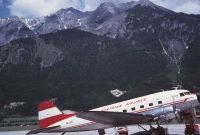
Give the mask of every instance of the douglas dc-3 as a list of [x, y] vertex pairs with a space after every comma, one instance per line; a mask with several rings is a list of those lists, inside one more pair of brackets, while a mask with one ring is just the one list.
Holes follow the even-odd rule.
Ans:
[[[36, 129], [29, 132], [26, 134], [28, 135], [40, 133], [55, 133], [59, 132], [63, 135], [68, 132], [89, 131], [94, 130], [98, 130], [99, 135], [105, 134], [105, 129], [115, 127], [121, 127], [134, 124], [138, 125], [143, 124], [148, 124], [152, 127], [151, 124], [153, 122], [157, 122], [158, 128], [150, 128], [149, 133], [150, 134], [160, 135], [165, 134], [165, 129], [159, 125], [158, 121], [167, 121], [179, 117], [184, 116], [188, 116], [188, 112], [192, 112], [190, 110], [199, 105], [200, 96], [191, 93], [187, 90], [180, 89], [182, 90], [171, 90], [159, 92], [152, 94], [136, 98], [113, 104], [109, 105], [83, 112], [70, 114], [66, 114], [61, 111], [54, 105], [53, 101], [44, 101], [38, 105], [38, 109], [39, 125], [40, 129]], [[184, 132], [190, 132], [189, 130]]]

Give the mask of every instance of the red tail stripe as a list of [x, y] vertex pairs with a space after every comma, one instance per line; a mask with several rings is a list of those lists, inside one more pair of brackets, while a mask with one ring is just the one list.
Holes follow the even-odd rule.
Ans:
[[54, 103], [52, 102], [54, 101], [43, 101], [45, 102], [41, 102], [38, 106], [38, 110], [40, 111], [44, 110], [55, 107]]
[[71, 117], [77, 115], [75, 114], [62, 114], [54, 116], [47, 118], [43, 119], [39, 121], [40, 128], [45, 128], [51, 125], [60, 121]]

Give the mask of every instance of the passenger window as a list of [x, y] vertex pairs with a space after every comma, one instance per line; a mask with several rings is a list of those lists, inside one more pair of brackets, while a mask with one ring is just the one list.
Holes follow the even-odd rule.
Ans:
[[180, 97], [184, 96], [184, 93], [180, 93]]
[[153, 106], [153, 103], [149, 103], [149, 106]]
[[144, 108], [144, 105], [141, 105], [140, 108]]
[[135, 107], [131, 108], [132, 110], [133, 112], [135, 109]]
[[128, 110], [124, 110], [122, 111], [126, 113], [127, 111]]
[[158, 104], [162, 104], [162, 101], [158, 101]]

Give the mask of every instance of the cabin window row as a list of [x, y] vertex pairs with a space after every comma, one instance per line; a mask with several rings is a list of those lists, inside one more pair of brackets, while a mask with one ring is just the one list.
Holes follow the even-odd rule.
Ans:
[[[137, 109], [134, 107], [130, 109], [133, 111], [135, 111]], [[144, 105], [140, 105], [141, 110], [143, 107], [144, 109]], [[158, 101], [158, 104], [162, 104], [162, 101]], [[153, 103], [149, 103], [149, 106], [153, 106]], [[123, 110], [123, 112], [127, 112], [127, 110]]]

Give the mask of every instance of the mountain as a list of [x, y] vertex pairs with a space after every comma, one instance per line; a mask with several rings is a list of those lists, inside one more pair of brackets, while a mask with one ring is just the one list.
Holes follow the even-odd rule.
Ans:
[[117, 7], [112, 3], [108, 2], [104, 3], [103, 3], [95, 10], [93, 12], [89, 19], [89, 22], [92, 23], [101, 24], [107, 20], [111, 18], [119, 12]]
[[34, 36], [34, 32], [29, 29], [18, 17], [14, 17], [12, 18], [2, 19], [0, 22], [0, 45], [2, 45], [9, 42], [9, 41], [21, 38], [29, 37]]
[[56, 13], [49, 16], [47, 16], [44, 18], [44, 22], [43, 22], [39, 24], [34, 27], [34, 31], [39, 34], [49, 33], [54, 31], [59, 30], [65, 29], [78, 27], [81, 26], [82, 23], [84, 23], [84, 19], [86, 16], [86, 14], [73, 8], [69, 8], [67, 9], [62, 9], [56, 12]]
[[140, 44], [140, 46], [150, 50], [156, 50], [159, 52], [163, 52], [169, 60], [169, 64], [169, 69], [175, 70], [170, 72], [176, 72], [177, 76], [173, 79], [177, 80], [182, 71], [181, 68], [182, 61], [187, 51], [195, 40], [200, 36], [200, 19], [192, 16], [180, 13], [176, 13], [171, 11], [164, 10], [161, 8], [157, 8], [149, 6], [144, 7], [140, 6], [137, 6], [128, 11], [128, 16], [126, 17], [125, 26], [126, 27], [124, 37], [125, 38], [134, 45], [135, 43]]
[[[123, 23], [124, 19], [127, 15], [127, 10], [133, 8], [138, 5], [156, 7], [156, 5], [152, 3], [147, 0], [141, 0], [137, 2], [132, 1], [134, 2], [125, 3], [118, 5], [114, 5], [113, 3], [107, 2], [103, 3], [93, 11], [89, 12], [82, 12], [75, 9], [74, 8], [62, 9], [51, 15], [37, 18], [22, 18], [14, 17], [0, 20], [0, 29], [6, 29], [4, 30], [10, 29], [7, 27], [12, 27], [12, 29], [15, 29], [16, 33], [17, 34], [8, 33], [4, 31], [0, 31], [2, 39], [0, 43], [0, 45], [3, 45], [7, 43], [12, 40], [22, 38], [36, 36], [38, 35], [52, 32], [65, 29], [78, 28], [78, 29], [94, 33], [95, 34], [106, 35], [111, 37], [115, 37], [117, 32], [117, 28], [121, 27], [121, 23]], [[27, 31], [26, 34], [22, 34], [18, 35], [18, 31], [17, 31], [21, 26], [16, 25], [16, 23], [21, 23], [19, 24], [24, 26], [23, 27], [24, 31]], [[113, 26], [114, 30], [109, 33], [108, 31], [103, 31], [107, 29], [106, 25]], [[7, 22], [11, 22], [9, 26], [7, 26]], [[115, 21], [119, 21], [119, 24], [115, 24], [118, 23]]]
[[61, 108], [68, 108], [76, 110], [84, 110], [109, 103], [118, 101], [119, 100], [112, 96], [109, 91], [116, 88], [128, 91], [125, 96], [122, 96], [121, 100], [141, 95], [145, 92], [150, 93], [156, 89], [166, 88], [171, 86], [171, 82], [167, 76], [166, 68], [167, 60], [164, 54], [135, 47], [123, 40], [110, 38], [102, 36], [98, 36], [90, 33], [72, 29], [39, 36], [40, 37], [22, 39], [10, 42], [11, 43], [0, 48], [0, 71], [1, 69], [0, 75], [1, 79], [0, 84], [0, 91], [1, 107], [8, 106], [11, 102], [24, 103], [21, 107], [9, 109], [10, 108], [3, 108], [10, 111], [6, 112], [11, 115], [12, 112], [25, 115], [31, 115], [36, 114], [36, 106], [40, 101], [48, 99], [56, 99], [62, 105]]
[[[133, 97], [139, 96], [175, 86], [180, 85], [187, 89], [194, 91], [199, 91], [200, 85], [199, 81], [200, 71], [199, 57], [200, 46], [200, 15], [189, 15], [181, 13], [177, 13], [156, 5], [147, 0], [141, 0], [117, 5], [108, 2], [101, 4], [96, 10], [89, 12], [82, 12], [72, 8], [62, 9], [51, 15], [34, 19], [19, 18], [3, 20], [0, 21], [0, 29], [4, 30], [0, 35], [3, 37], [7, 32], [8, 40], [0, 40], [5, 43], [13, 39], [17, 39], [0, 47], [0, 91], [1, 109], [5, 110], [7, 114], [18, 114], [31, 115], [36, 114], [34, 106], [43, 100], [50, 99], [57, 99], [57, 102], [61, 104], [61, 108], [68, 108], [76, 110], [84, 110]], [[114, 89], [118, 89], [128, 91], [124, 95], [119, 98], [113, 97], [109, 92]], [[23, 105], [13, 109], [4, 108], [13, 102], [24, 103]], [[18, 26], [25, 29], [24, 31], [15, 31]], [[27, 34], [28, 38], [26, 38], [23, 34]]]
[[[66, 29], [77, 28], [81, 30], [91, 32], [95, 34], [101, 35], [105, 35], [114, 38], [119, 37], [123, 37], [125, 33], [127, 16], [129, 15], [129, 10], [136, 11], [138, 7], [144, 8], [151, 8], [153, 11], [155, 8], [155, 13], [154, 20], [165, 19], [166, 14], [168, 20], [171, 15], [174, 16], [187, 16], [186, 14], [182, 14], [176, 15], [177, 13], [156, 5], [148, 0], [141, 0], [139, 1], [134, 1], [126, 3], [115, 5], [113, 3], [107, 2], [103, 3], [93, 11], [89, 12], [82, 12], [75, 9], [74, 8], [62, 9], [51, 15], [33, 19], [34, 18], [20, 18], [16, 17], [5, 19], [0, 19], [0, 30], [1, 28], [0, 35], [1, 40], [0, 45], [5, 44], [14, 39], [36, 36], [42, 34], [53, 32], [60, 30]], [[138, 23], [141, 23], [140, 18], [141, 20], [142, 15], [138, 15], [136, 19]], [[199, 17], [191, 14], [189, 19], [193, 17], [197, 19], [198, 22]], [[16, 34], [9, 32], [10, 26]], [[182, 23], [178, 18], [177, 23]], [[22, 26], [22, 31], [17, 30]], [[170, 23], [165, 20], [162, 25], [165, 23]], [[9, 26], [7, 25], [9, 21]], [[25, 33], [26, 34], [22, 34], [22, 32]]]

